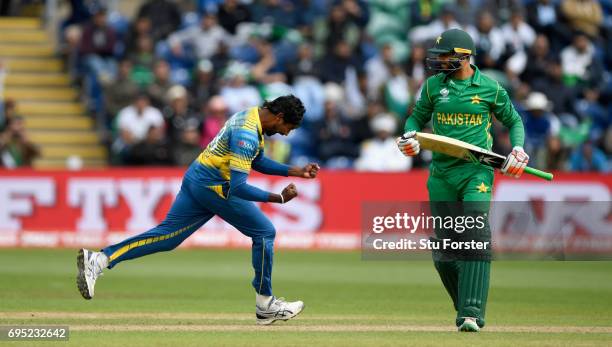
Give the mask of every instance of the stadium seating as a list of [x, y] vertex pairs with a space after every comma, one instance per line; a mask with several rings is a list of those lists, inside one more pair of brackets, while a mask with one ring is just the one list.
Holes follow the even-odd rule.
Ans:
[[50, 41], [50, 36], [43, 28], [40, 20], [32, 18], [2, 18], [0, 22], [0, 59], [5, 60], [8, 73], [5, 80], [4, 98], [16, 101], [18, 114], [25, 117], [30, 137], [41, 149], [41, 157], [34, 162], [35, 167], [42, 168], [65, 167], [67, 158], [71, 156], [80, 156], [85, 167], [97, 167], [106, 165], [107, 151], [102, 145], [94, 129], [94, 120], [87, 116], [84, 107], [78, 99], [78, 92], [70, 83], [70, 78], [64, 71], [62, 62], [56, 58], [54, 45]]

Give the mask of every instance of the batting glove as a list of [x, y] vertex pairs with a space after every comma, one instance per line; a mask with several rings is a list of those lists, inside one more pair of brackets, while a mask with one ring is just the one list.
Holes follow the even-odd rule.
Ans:
[[501, 171], [504, 175], [511, 176], [515, 178], [519, 178], [522, 174], [527, 165], [529, 160], [529, 156], [525, 152], [521, 146], [515, 146], [510, 154], [507, 156], [505, 161], [502, 166]]
[[396, 139], [396, 142], [400, 151], [407, 157], [412, 156], [416, 156], [420, 151], [420, 145], [416, 137], [416, 131], [409, 131]]

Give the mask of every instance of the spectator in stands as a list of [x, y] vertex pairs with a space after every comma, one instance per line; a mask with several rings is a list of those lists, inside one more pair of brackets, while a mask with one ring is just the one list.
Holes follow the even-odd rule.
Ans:
[[130, 55], [129, 58], [133, 65], [132, 78], [141, 88], [145, 88], [154, 81], [153, 68], [155, 61], [153, 42], [151, 38], [147, 36], [142, 36], [138, 38], [136, 52]]
[[596, 141], [602, 139], [605, 134], [606, 129], [610, 128], [610, 123], [612, 118], [607, 109], [603, 107], [600, 101], [600, 92], [596, 89], [587, 88], [583, 91], [582, 96], [576, 104], [576, 112], [581, 118], [591, 123], [590, 134], [590, 138]]
[[171, 34], [168, 40], [174, 55], [183, 56], [188, 53], [184, 50], [189, 47], [193, 49], [196, 58], [201, 59], [209, 58], [215, 54], [220, 42], [224, 42], [228, 45], [231, 40], [231, 36], [227, 33], [223, 27], [219, 25], [216, 15], [212, 13], [207, 13], [202, 18], [199, 26], [192, 26]]
[[136, 18], [141, 18], [145, 17], [150, 19], [152, 30], [152, 38], [154, 42], [164, 39], [171, 33], [177, 30], [181, 22], [181, 13], [178, 5], [175, 1], [169, 0], [149, 0], [140, 7]]
[[437, 18], [440, 11], [440, 8], [443, 2], [436, 0], [426, 0], [422, 1], [414, 1], [410, 2], [410, 22], [411, 26], [421, 26], [429, 24]]
[[550, 50], [549, 42], [546, 36], [542, 35], [537, 35], [532, 45], [527, 54], [528, 63], [520, 76], [521, 80], [532, 85], [546, 83], [550, 70], [550, 66], [556, 62], [554, 55]]
[[90, 107], [99, 110], [103, 107], [102, 93], [100, 81], [109, 81], [113, 79], [116, 73], [116, 61], [114, 58], [116, 39], [116, 34], [113, 28], [107, 24], [106, 8], [101, 7], [96, 9], [95, 13], [92, 19], [84, 28], [80, 38], [79, 53], [86, 75], [86, 93], [91, 99]]
[[435, 40], [441, 33], [449, 29], [457, 28], [461, 28], [461, 25], [456, 21], [455, 16], [454, 8], [448, 5], [443, 7], [438, 18], [426, 25], [414, 27], [409, 34], [410, 41], [414, 44], [423, 44], [429, 41]]
[[506, 70], [511, 79], [518, 79], [517, 75], [521, 74], [527, 66], [527, 52], [533, 44], [536, 38], [536, 34], [529, 24], [524, 21], [523, 12], [518, 9], [514, 9], [510, 17], [510, 21], [502, 26], [501, 31], [511, 55], [506, 64]]
[[559, 171], [566, 170], [566, 164], [568, 155], [568, 151], [563, 145], [559, 137], [557, 136], [549, 136], [546, 142], [546, 146], [544, 148], [540, 148], [535, 154], [534, 163], [537, 168], [547, 171]]
[[566, 26], [559, 25], [560, 20], [560, 16], [558, 13], [558, 7], [553, 0], [536, 0], [526, 4], [527, 21], [537, 33], [545, 35], [550, 42], [553, 51], [558, 52], [568, 43], [571, 41], [571, 33], [568, 27]]
[[167, 165], [171, 165], [173, 160], [170, 147], [164, 135], [163, 127], [150, 126], [145, 133], [146, 135], [143, 140], [136, 143], [127, 150], [125, 164], [130, 165], [149, 165], [154, 166]]
[[[61, 28], [64, 29], [70, 26], [75, 25], [80, 25], [86, 22], [90, 19], [92, 15], [92, 11], [91, 4], [84, 0], [72, 0], [68, 2], [70, 6], [70, 12], [67, 19], [61, 23]], [[12, 1], [2, 1], [3, 4], [10, 4]]]
[[221, 129], [229, 116], [228, 108], [224, 100], [221, 96], [216, 95], [210, 98], [208, 102], [202, 107], [203, 111], [203, 123], [201, 141], [200, 146], [203, 148], [207, 146]]
[[470, 0], [457, 0], [455, 6], [452, 7], [452, 11], [454, 12], [456, 21], [460, 24], [460, 26], [465, 28], [472, 24], [477, 15], [477, 11], [479, 10], [477, 3], [480, 1]]
[[227, 43], [223, 42], [219, 42], [219, 46], [217, 47], [217, 51], [211, 56], [210, 61], [213, 66], [213, 70], [215, 73], [215, 78], [220, 75], [219, 71], [220, 72], [224, 71], [227, 67], [231, 60], [232, 59], [229, 52], [230, 49]]
[[364, 66], [367, 77], [367, 95], [370, 100], [381, 100], [383, 90], [383, 86], [391, 76], [391, 69], [395, 62], [393, 51], [393, 47], [390, 43], [382, 44], [378, 54], [366, 61]]
[[[325, 93], [324, 88], [320, 78], [320, 66], [314, 58], [314, 49], [312, 44], [308, 42], [304, 42], [298, 47], [297, 58], [289, 61], [286, 67], [286, 73], [288, 78], [288, 82], [292, 85], [293, 94], [302, 100], [306, 110], [304, 116], [301, 127], [295, 130], [287, 139], [290, 145], [290, 155], [295, 164], [305, 161], [315, 160], [316, 147], [312, 140], [315, 136], [313, 127], [322, 119], [324, 113]], [[282, 158], [287, 157], [283, 154]]]
[[426, 51], [424, 46], [416, 44], [412, 46], [411, 50], [410, 55], [406, 64], [406, 70], [409, 80], [410, 94], [416, 95], [420, 87], [423, 83], [426, 78], [426, 67], [425, 63], [426, 55]]
[[576, 86], [580, 87], [597, 85], [601, 79], [603, 72], [599, 62], [595, 57], [595, 49], [593, 45], [586, 34], [582, 33], [577, 33], [574, 37], [571, 45], [563, 49], [561, 53], [561, 61], [564, 81], [567, 86]]
[[355, 145], [355, 141], [351, 121], [343, 114], [339, 104], [340, 100], [336, 98], [328, 98], [325, 103], [325, 112], [324, 117], [315, 128], [316, 130], [316, 140], [318, 147], [318, 156], [328, 167], [339, 168], [346, 168], [351, 166], [353, 161], [359, 154], [359, 147]]
[[522, 4], [521, 0], [483, 0], [484, 10], [489, 13], [493, 16], [495, 22], [504, 23], [510, 20], [511, 15], [513, 11], [522, 9]]
[[187, 90], [182, 85], [175, 85], [169, 89], [165, 98], [169, 104], [164, 108], [163, 113], [166, 120], [168, 136], [171, 143], [178, 143], [184, 131], [187, 127], [194, 127], [200, 129], [202, 121], [200, 116], [190, 108], [189, 103]]
[[368, 5], [366, 1], [362, 0], [341, 0], [342, 5], [346, 13], [353, 23], [354, 23], [362, 30], [367, 26], [370, 19], [370, 10]]
[[125, 46], [125, 51], [126, 55], [132, 55], [137, 53], [138, 49], [138, 41], [143, 37], [147, 37], [153, 40], [153, 30], [150, 18], [146, 17], [141, 17], [136, 19], [135, 23], [131, 25], [127, 34]]
[[9, 100], [4, 100], [4, 80], [6, 77], [7, 72], [4, 66], [4, 62], [0, 58], [0, 133], [4, 130], [7, 121], [6, 110], [6, 103], [13, 100], [7, 99]]
[[162, 114], [158, 109], [151, 106], [149, 98], [146, 93], [142, 92], [137, 96], [132, 105], [125, 108], [120, 111], [117, 117], [117, 125], [119, 136], [116, 146], [116, 153], [123, 151], [124, 147], [132, 145], [142, 141], [146, 138], [151, 127], [164, 129], [164, 119]]
[[72, 82], [79, 82], [80, 73], [79, 69], [83, 69], [79, 66], [80, 58], [80, 51], [82, 28], [77, 25], [69, 25], [63, 32], [63, 43], [60, 47], [60, 54], [62, 57], [67, 68], [71, 81]]
[[[105, 109], [109, 120], [112, 120], [118, 113], [122, 109], [129, 105], [137, 95], [139, 91], [139, 87], [132, 79], [132, 63], [128, 59], [124, 59], [119, 64], [118, 74], [116, 79], [104, 84]], [[109, 127], [110, 123], [105, 126]]]
[[333, 50], [327, 53], [323, 59], [319, 64], [321, 71], [322, 82], [331, 82], [341, 84], [345, 81], [348, 68], [351, 68], [361, 72], [363, 68], [362, 63], [358, 57], [354, 55], [350, 45], [344, 41], [338, 41], [335, 45]]
[[369, 102], [364, 115], [356, 120], [352, 123], [354, 138], [357, 143], [361, 143], [374, 137], [375, 135], [371, 127], [371, 121], [377, 116], [384, 113], [385, 109], [382, 103], [378, 102]]
[[608, 164], [606, 156], [602, 150], [596, 147], [590, 142], [586, 142], [573, 152], [570, 159], [570, 171], [588, 172], [595, 171], [607, 173], [608, 171]]
[[226, 0], [219, 6], [218, 11], [218, 20], [220, 25], [229, 33], [233, 35], [236, 33], [236, 28], [240, 23], [247, 22], [251, 22], [251, 13], [249, 8], [238, 0]]
[[242, 63], [236, 62], [232, 62], [228, 67], [225, 73], [224, 80], [225, 85], [220, 90], [220, 94], [223, 98], [231, 115], [253, 105], [261, 105], [262, 99], [258, 91], [254, 86], [247, 84], [247, 79], [249, 72], [248, 66]]
[[542, 33], [547, 36], [553, 32], [551, 30], [557, 21], [557, 9], [554, 2], [551, 0], [536, 0], [526, 4], [527, 21], [538, 33]]
[[319, 56], [324, 54], [328, 55], [335, 51], [340, 42], [347, 45], [349, 50], [353, 50], [358, 44], [360, 34], [358, 25], [354, 22], [353, 17], [347, 11], [347, 6], [350, 8], [354, 7], [352, 3], [344, 6], [343, 2], [335, 2], [330, 9], [328, 17], [319, 19], [316, 23], [313, 33], [316, 45], [316, 54]]
[[19, 114], [17, 108], [17, 103], [15, 99], [11, 98], [7, 98], [3, 100], [3, 113], [6, 121], [10, 120], [10, 118], [14, 117], [19, 116]]
[[363, 0], [341, 0], [340, 2], [345, 12], [349, 19], [361, 29], [363, 29], [368, 23], [370, 16], [368, 4]]
[[310, 43], [305, 42], [299, 46], [298, 51], [297, 58], [290, 61], [285, 69], [289, 83], [293, 85], [294, 94], [303, 102], [306, 110], [304, 117], [304, 122], [313, 122], [318, 120], [323, 116], [324, 98], [323, 87], [320, 80], [320, 67], [315, 60], [313, 48]]
[[218, 93], [218, 87], [215, 79], [216, 77], [214, 67], [211, 61], [207, 59], [203, 59], [197, 64], [195, 72], [195, 80], [189, 89], [192, 102], [194, 107], [199, 109], [201, 105], [205, 104], [207, 100]]
[[346, 78], [344, 81], [343, 86], [345, 90], [345, 95], [346, 101], [343, 106], [344, 114], [354, 120], [363, 115], [363, 111], [366, 107], [367, 101], [367, 76], [363, 69], [362, 61], [359, 61], [359, 65], [355, 67], [349, 67], [346, 71]]
[[294, 28], [297, 24], [297, 15], [295, 12], [295, 8], [292, 2], [277, 0], [260, 0], [254, 2], [251, 8], [252, 20], [258, 23], [266, 23], [287, 28]]
[[[294, 4], [296, 8], [297, 22], [296, 28], [305, 39], [309, 40], [313, 40], [313, 28], [317, 19], [323, 16], [327, 10], [325, 9], [326, 3], [309, 0], [295, 0]], [[359, 6], [359, 10], [361, 10], [361, 6]]]
[[525, 103], [525, 110], [523, 113], [523, 119], [525, 130], [525, 150], [535, 153], [537, 149], [543, 146], [547, 138], [551, 135], [555, 135], [558, 133], [559, 123], [555, 115], [550, 112], [550, 102], [543, 93], [537, 92], [531, 92]]
[[[260, 58], [258, 54], [257, 48], [260, 44], [260, 42], [266, 40], [265, 34], [267, 29], [259, 27], [257, 24], [249, 25], [247, 24], [241, 32], [235, 36], [234, 46], [228, 48], [228, 53], [231, 60], [235, 60], [243, 63], [252, 64], [256, 63]], [[213, 58], [210, 59], [214, 62]]]
[[166, 97], [170, 89], [173, 85], [170, 79], [170, 67], [168, 63], [164, 60], [159, 60], [155, 62], [153, 70], [154, 79], [153, 83], [148, 86], [147, 92], [151, 100], [151, 104], [158, 109], [162, 109], [167, 103]]
[[612, 127], [608, 127], [608, 128], [605, 135], [603, 139], [603, 144], [602, 148], [604, 152], [608, 157], [609, 159], [612, 154]]
[[197, 127], [193, 126], [187, 126], [182, 132], [177, 144], [173, 146], [173, 161], [175, 165], [183, 166], [187, 166], [195, 160], [202, 151], [202, 147], [200, 145], [201, 140], [200, 133]]
[[560, 11], [567, 24], [568, 24], [573, 31], [580, 31], [586, 33], [590, 39], [595, 39], [599, 36], [600, 30], [603, 20], [603, 15], [601, 6], [597, 0], [562, 0], [560, 6]]
[[384, 103], [387, 109], [394, 115], [395, 115], [397, 120], [406, 120], [408, 109], [411, 98], [409, 82], [409, 79], [401, 65], [397, 64], [393, 64], [391, 67], [391, 75], [384, 85]]
[[546, 74], [542, 76], [542, 78], [534, 80], [532, 84], [532, 89], [544, 93], [551, 102], [553, 106], [552, 111], [559, 116], [566, 115], [574, 116], [576, 114], [575, 107], [576, 94], [574, 89], [566, 87], [563, 81], [562, 67], [559, 62], [551, 61], [546, 70]]
[[292, 149], [290, 144], [285, 137], [279, 134], [277, 134], [268, 138], [265, 142], [265, 153], [267, 157], [280, 163], [287, 163], [289, 159], [290, 153]]
[[96, 10], [92, 19], [83, 29], [80, 45], [80, 55], [83, 57], [85, 66], [99, 78], [103, 74], [113, 76], [115, 69], [114, 51], [116, 42], [116, 34], [113, 28], [107, 24], [107, 12], [105, 8], [101, 7]]
[[501, 30], [496, 27], [495, 19], [491, 13], [484, 11], [478, 16], [476, 28], [472, 28], [468, 31], [474, 40], [476, 48], [476, 65], [484, 69], [494, 69], [503, 66], [503, 63], [500, 59], [505, 52], [505, 41]]
[[255, 47], [259, 56], [259, 60], [251, 67], [251, 76], [254, 81], [259, 84], [264, 84], [282, 81], [286, 81], [286, 77], [283, 71], [284, 69], [277, 63], [277, 59], [274, 52], [272, 43], [265, 40], [258, 41]]
[[361, 150], [359, 158], [355, 161], [355, 169], [362, 171], [371, 171], [386, 172], [405, 171], [409, 170], [412, 162], [412, 158], [408, 158], [397, 152], [397, 145], [394, 137], [397, 127], [397, 118], [390, 114], [380, 114], [370, 121], [370, 126], [376, 137], [366, 141], [361, 146]]
[[39, 149], [34, 143], [30, 141], [26, 130], [24, 118], [18, 116], [11, 116], [7, 121], [6, 127], [0, 134], [0, 166], [7, 168], [26, 167], [31, 166], [34, 159], [40, 155]]

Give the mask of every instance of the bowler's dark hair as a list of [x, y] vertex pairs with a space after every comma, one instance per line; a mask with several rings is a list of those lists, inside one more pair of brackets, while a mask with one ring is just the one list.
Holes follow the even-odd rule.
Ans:
[[274, 114], [283, 113], [284, 122], [296, 125], [300, 125], [301, 121], [302, 121], [305, 110], [304, 106], [301, 100], [293, 95], [284, 95], [286, 96], [281, 96], [271, 101], [265, 101], [262, 107], [267, 109]]

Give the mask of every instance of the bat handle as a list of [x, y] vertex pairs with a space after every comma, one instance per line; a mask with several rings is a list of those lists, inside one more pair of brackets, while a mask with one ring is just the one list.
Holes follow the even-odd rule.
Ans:
[[526, 173], [542, 178], [546, 180], [551, 181], [553, 180], [553, 174], [551, 173], [545, 172], [534, 168], [528, 167], [526, 167], [524, 171]]

